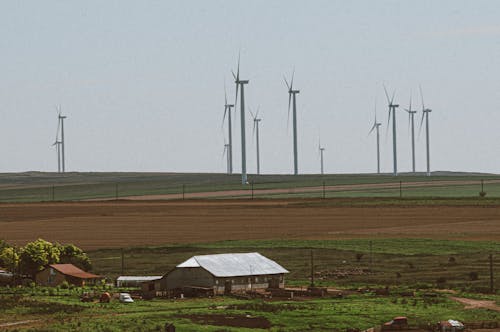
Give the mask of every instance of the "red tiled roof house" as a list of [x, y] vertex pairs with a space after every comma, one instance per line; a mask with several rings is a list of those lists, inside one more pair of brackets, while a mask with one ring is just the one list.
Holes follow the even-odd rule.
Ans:
[[101, 276], [95, 275], [91, 273], [86, 272], [71, 264], [51, 264], [41, 271], [36, 274], [35, 280], [38, 285], [47, 286], [57, 286], [66, 281], [70, 284], [78, 286], [92, 285], [103, 278]]

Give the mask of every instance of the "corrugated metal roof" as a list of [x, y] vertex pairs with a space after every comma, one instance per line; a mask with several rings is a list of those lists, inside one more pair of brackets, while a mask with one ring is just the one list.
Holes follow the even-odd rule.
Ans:
[[71, 264], [51, 264], [50, 267], [56, 270], [65, 275], [67, 275], [83, 279], [87, 279], [100, 278], [100, 276], [90, 273], [86, 272]]
[[139, 282], [150, 281], [160, 279], [163, 277], [161, 276], [119, 276], [117, 279], [117, 281], [135, 281]]
[[201, 267], [217, 277], [231, 277], [253, 275], [262, 275], [288, 273], [289, 272], [277, 263], [265, 257], [259, 253], [253, 252], [255, 253], [238, 253], [207, 255], [195, 256], [176, 266], [179, 268], [188, 268]]

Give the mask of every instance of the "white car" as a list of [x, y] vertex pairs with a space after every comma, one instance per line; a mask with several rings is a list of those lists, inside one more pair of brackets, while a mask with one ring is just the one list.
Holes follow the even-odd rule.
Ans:
[[123, 303], [133, 303], [134, 301], [131, 297], [129, 293], [120, 293], [119, 296], [119, 301]]

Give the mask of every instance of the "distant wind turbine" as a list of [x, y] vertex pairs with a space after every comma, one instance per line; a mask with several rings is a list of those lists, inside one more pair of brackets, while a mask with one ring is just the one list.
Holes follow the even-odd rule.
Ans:
[[412, 153], [412, 172], [414, 173], [416, 172], [415, 153], [415, 142], [414, 121], [414, 116], [417, 112], [412, 110], [412, 99], [410, 95], [410, 97], [409, 108], [404, 110], [408, 113], [409, 117], [408, 122], [409, 120], [409, 125], [411, 125], [411, 133]]
[[224, 122], [227, 114], [228, 128], [228, 137], [229, 141], [227, 149], [228, 149], [227, 154], [227, 155], [229, 162], [229, 167], [228, 174], [232, 174], [233, 172], [233, 164], [232, 143], [232, 108], [236, 105], [232, 104], [228, 104], [226, 88], [224, 86], [225, 98], [224, 113], [223, 120], [223, 124]]
[[262, 119], [258, 118], [260, 107], [257, 110], [256, 114], [253, 114], [250, 109], [251, 114], [253, 119], [254, 124], [253, 125], [253, 136], [254, 134], [256, 138], [256, 142], [257, 166], [257, 174], [260, 175], [260, 155], [259, 136], [259, 124]]
[[245, 111], [244, 88], [245, 84], [249, 84], [249, 80], [240, 80], [240, 55], [239, 53], [238, 58], [237, 72], [236, 74], [232, 71], [233, 76], [235, 80], [236, 88], [236, 94], [235, 105], [237, 105], [238, 95], [238, 91], [241, 87], [240, 93], [241, 93], [240, 107], [241, 129], [241, 150], [242, 158], [241, 162], [242, 172], [241, 177], [242, 175], [242, 184], [247, 184], [248, 182], [247, 178], [246, 161], [246, 148], [245, 125]]
[[325, 148], [321, 145], [321, 140], [319, 137], [318, 147], [318, 151], [320, 155], [320, 163], [321, 175], [324, 175], [324, 152]]
[[377, 154], [377, 174], [380, 174], [380, 141], [379, 128], [381, 125], [381, 123], [377, 122], [376, 107], [375, 108], [375, 113], [374, 122], [372, 127], [370, 131], [369, 132], [369, 136], [375, 129], [376, 131], [376, 140], [377, 150], [376, 148]]
[[423, 124], [424, 118], [425, 116], [426, 124], [426, 153], [427, 161], [426, 159], [427, 172], [427, 176], [431, 176], [430, 165], [430, 148], [429, 117], [429, 113], [433, 111], [430, 109], [425, 108], [424, 100], [421, 86], [419, 86], [421, 96], [422, 108], [422, 116], [419, 130], [421, 131], [422, 126]]
[[61, 122], [59, 115], [58, 116], [58, 123], [56, 133], [55, 142], [51, 145], [56, 147], [57, 159], [58, 173], [61, 173], [61, 150], [60, 148], [61, 142], [59, 139], [60, 126]]
[[397, 166], [397, 147], [396, 124], [396, 108], [400, 106], [399, 105], [393, 103], [395, 94], [395, 90], [393, 93], [392, 98], [391, 97], [390, 99], [386, 88], [384, 84], [384, 91], [387, 98], [389, 110], [388, 119], [388, 126], [391, 118], [391, 113], [392, 115], [392, 124], [393, 146], [393, 175], [396, 176], [398, 175]]
[[285, 77], [284, 79], [286, 85], [288, 89], [289, 98], [288, 109], [288, 120], [290, 115], [290, 107], [293, 99], [293, 135], [294, 157], [294, 175], [298, 175], [298, 168], [297, 133], [297, 115], [296, 100], [296, 96], [301, 90], [294, 90], [293, 88], [294, 74], [293, 70], [290, 85]]
[[65, 163], [65, 146], [64, 125], [64, 120], [68, 117], [61, 115], [61, 109], [62, 108], [58, 107], [58, 119], [59, 121], [58, 128], [60, 123], [60, 131], [61, 135], [60, 140], [57, 144], [60, 145], [61, 163], [61, 169], [62, 173], [65, 173], [65, 168], [66, 170]]

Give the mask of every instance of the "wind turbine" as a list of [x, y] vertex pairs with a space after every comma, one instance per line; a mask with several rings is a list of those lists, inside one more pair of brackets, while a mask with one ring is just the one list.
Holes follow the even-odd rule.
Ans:
[[256, 142], [257, 166], [257, 174], [260, 175], [260, 158], [259, 139], [259, 124], [262, 119], [258, 118], [260, 106], [257, 110], [256, 114], [253, 114], [250, 109], [251, 114], [253, 119], [254, 124], [253, 125], [253, 136], [254, 134], [256, 138]]
[[60, 140], [61, 147], [61, 151], [62, 169], [62, 173], [65, 173], [65, 146], [64, 127], [64, 120], [68, 117], [61, 115], [59, 112], [59, 117], [61, 124], [61, 142]]
[[226, 88], [224, 89], [225, 95], [225, 102], [224, 109], [223, 124], [224, 122], [227, 114], [228, 128], [228, 136], [229, 142], [227, 145], [227, 155], [229, 162], [228, 174], [232, 174], [233, 173], [232, 142], [232, 108], [236, 105], [232, 104], [228, 104]]
[[411, 132], [412, 152], [412, 172], [414, 173], [416, 172], [415, 159], [415, 143], [414, 122], [414, 116], [417, 112], [412, 110], [412, 99], [410, 95], [410, 97], [409, 108], [404, 110], [408, 113], [409, 117], [408, 122], [409, 120], [409, 125], [411, 125]]
[[389, 124], [391, 117], [391, 113], [392, 115], [392, 124], [393, 146], [393, 175], [396, 176], [398, 175], [397, 168], [397, 147], [396, 126], [396, 108], [400, 106], [399, 105], [393, 103], [395, 94], [395, 91], [394, 91], [391, 99], [390, 99], [386, 88], [384, 84], [384, 88], [385, 94], [387, 98], [389, 110], [388, 119], [388, 124]]
[[430, 109], [425, 108], [423, 95], [421, 86], [419, 86], [421, 96], [422, 108], [422, 116], [420, 126], [420, 132], [422, 127], [425, 116], [426, 124], [426, 146], [427, 166], [427, 176], [431, 176], [430, 165], [430, 147], [429, 126], [429, 113], [433, 111]]
[[286, 85], [288, 89], [289, 98], [288, 109], [288, 120], [290, 115], [290, 107], [293, 99], [293, 133], [294, 155], [294, 175], [298, 175], [298, 163], [297, 140], [297, 123], [296, 100], [296, 96], [301, 90], [293, 90], [294, 70], [291, 78], [290, 85], [285, 76], [284, 80]]
[[380, 174], [380, 141], [379, 128], [381, 125], [381, 123], [377, 122], [376, 109], [375, 107], [375, 116], [373, 125], [368, 135], [369, 135], [375, 130], [376, 130], [376, 134], [377, 152], [377, 174]]
[[58, 173], [61, 173], [61, 148], [60, 150], [61, 141], [59, 140], [59, 136], [61, 120], [58, 114], [58, 123], [57, 128], [55, 141], [52, 145], [53, 147], [54, 145], [56, 149], [57, 157]]
[[321, 175], [324, 175], [324, 160], [323, 156], [325, 148], [321, 145], [321, 140], [319, 139], [318, 147], [318, 151], [320, 155], [320, 159]]
[[241, 160], [242, 174], [241, 173], [242, 179], [242, 184], [244, 185], [248, 183], [247, 179], [246, 160], [246, 148], [245, 125], [245, 113], [244, 90], [244, 86], [249, 83], [249, 80], [240, 80], [240, 55], [239, 53], [238, 58], [237, 74], [235, 74], [233, 70], [232, 74], [235, 80], [236, 88], [236, 94], [235, 105], [237, 104], [238, 96], [238, 91], [241, 87], [240, 93], [241, 93], [240, 107], [241, 129], [241, 152], [242, 156]]

